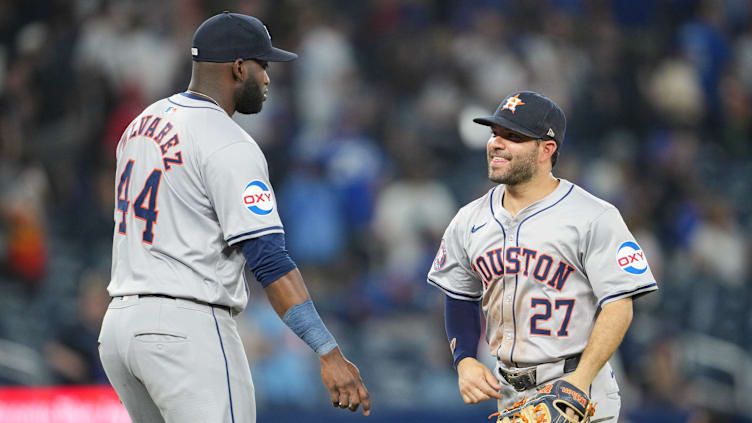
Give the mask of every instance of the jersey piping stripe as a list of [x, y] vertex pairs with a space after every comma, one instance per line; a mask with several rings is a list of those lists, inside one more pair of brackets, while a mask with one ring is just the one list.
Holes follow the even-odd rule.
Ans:
[[187, 92], [183, 92], [179, 94], [195, 100], [196, 100], [209, 102], [218, 106], [219, 106], [216, 102], [207, 98], [204, 98], [200, 96]]
[[497, 218], [495, 215], [493, 204], [493, 196], [498, 186], [491, 191], [490, 197], [490, 201], [489, 202], [491, 214], [494, 219], [499, 225], [502, 231], [504, 236], [504, 241], [506, 238], [506, 236], [504, 228], [502, 224]]
[[[502, 251], [506, 251], [506, 235], [505, 230], [501, 222], [496, 218], [493, 205], [493, 196], [498, 186], [491, 191], [489, 204], [490, 206], [490, 211], [493, 218], [497, 222], [501, 229], [503, 234], [503, 242]], [[495, 353], [498, 358], [498, 353], [503, 343], [502, 341], [499, 345]], [[502, 289], [505, 288], [506, 278], [502, 278]], [[504, 303], [502, 299], [501, 303], [501, 317], [503, 314]], [[502, 293], [502, 297], [503, 299], [503, 291]]]
[[613, 294], [604, 298], [598, 303], [600, 307], [604, 302], [614, 298], [621, 297], [625, 297], [623, 298], [634, 296], [644, 291], [653, 290], [650, 288], [657, 288], [657, 283], [656, 282], [637, 288], [633, 290], [620, 293]]
[[[527, 217], [521, 221], [517, 228], [516, 241], [516, 246], [519, 247], [520, 239], [519, 235], [522, 225], [531, 218], [553, 207], [558, 204], [571, 193], [574, 187], [573, 183], [569, 190], [558, 200], [552, 204], [538, 211]], [[513, 356], [516, 344], [516, 318], [514, 310], [514, 305], [516, 301], [516, 297], [518, 282], [518, 275], [515, 275], [515, 288], [512, 305], [513, 310], [512, 312], [514, 324], [514, 337], [512, 347], [510, 353], [510, 361], [514, 363]]]
[[168, 98], [167, 101], [173, 104], [181, 107], [199, 109], [208, 109], [213, 110], [224, 113], [224, 111], [216, 107], [198, 106], [191, 106], [178, 103]]
[[225, 352], [223, 345], [222, 339], [217, 320], [215, 314], [214, 307], [211, 307], [212, 313], [215, 323], [216, 330], [218, 335], [220, 345], [225, 365], [228, 391], [230, 407], [231, 419], [233, 423], [235, 422], [234, 417], [233, 405], [232, 398], [230, 382], [229, 372], [227, 360]]
[[482, 294], [477, 296], [474, 296], [463, 293], [458, 292], [444, 287], [432, 279], [428, 278], [427, 281], [431, 284], [436, 286], [447, 293], [465, 299], [474, 301], [478, 301], [482, 298]]
[[237, 235], [227, 239], [226, 242], [230, 245], [234, 240], [238, 240], [240, 238], [256, 234], [262, 232], [274, 230], [280, 230], [284, 228], [281, 226], [272, 226], [270, 227], [264, 228], [247, 232], [242, 234]]

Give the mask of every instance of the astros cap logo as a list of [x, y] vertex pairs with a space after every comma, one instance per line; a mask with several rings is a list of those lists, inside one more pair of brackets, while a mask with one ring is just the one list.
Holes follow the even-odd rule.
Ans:
[[519, 94], [516, 95], [508, 98], [507, 98], [505, 103], [501, 110], [509, 109], [514, 115], [517, 106], [525, 105], [526, 103], [519, 99]]

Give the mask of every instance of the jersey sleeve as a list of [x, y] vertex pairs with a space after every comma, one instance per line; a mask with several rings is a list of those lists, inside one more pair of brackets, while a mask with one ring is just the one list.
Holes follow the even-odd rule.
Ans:
[[202, 172], [208, 195], [216, 213], [225, 240], [228, 244], [233, 245], [245, 240], [273, 233], [283, 233], [283, 227], [278, 213], [275, 195], [269, 180], [267, 165], [262, 152], [252, 143], [242, 141], [225, 146], [206, 157], [202, 166]]
[[630, 232], [617, 209], [609, 208], [592, 222], [585, 240], [583, 255], [585, 271], [600, 306], [619, 299], [638, 296], [657, 289], [657, 285], [648, 264], [647, 257]]
[[448, 226], [441, 241], [440, 246], [428, 275], [428, 283], [438, 287], [449, 297], [462, 300], [478, 301], [482, 299], [483, 289], [482, 282], [475, 272], [473, 272], [464, 245], [463, 238], [458, 224], [459, 218], [459, 213]]

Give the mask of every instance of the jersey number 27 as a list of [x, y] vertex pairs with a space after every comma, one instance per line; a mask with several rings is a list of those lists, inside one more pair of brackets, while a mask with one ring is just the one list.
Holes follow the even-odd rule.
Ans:
[[[530, 335], [536, 335], [551, 336], [551, 330], [544, 327], [540, 327], [539, 324], [547, 322], [552, 316], [552, 304], [550, 300], [546, 298], [531, 298], [531, 309], [535, 309], [539, 306], [543, 306], [543, 311], [533, 315], [530, 320]], [[565, 337], [569, 336], [568, 327], [575, 303], [575, 299], [556, 299], [554, 303], [555, 311], [562, 307], [566, 309], [560, 327], [556, 333], [556, 337]]]
[[[142, 233], [142, 241], [148, 244], [152, 244], [154, 236], [153, 227], [157, 220], [158, 212], [156, 207], [158, 192], [162, 171], [158, 169], [154, 169], [146, 180], [140, 193], [136, 198], [133, 207], [135, 217], [145, 221], [145, 227]], [[119, 233], [126, 235], [126, 214], [129, 208], [130, 202], [128, 198], [129, 187], [134, 160], [129, 160], [126, 165], [120, 177], [117, 192], [117, 209], [122, 213], [122, 217], [118, 227]]]

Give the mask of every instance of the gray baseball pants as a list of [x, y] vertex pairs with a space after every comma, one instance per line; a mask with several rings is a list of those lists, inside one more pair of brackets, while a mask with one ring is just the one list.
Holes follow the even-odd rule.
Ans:
[[113, 298], [104, 319], [99, 339], [99, 354], [107, 376], [134, 423], [173, 423], [194, 422], [256, 423], [254, 390], [247, 358], [234, 321], [228, 309], [194, 302], [189, 300], [132, 295]]

